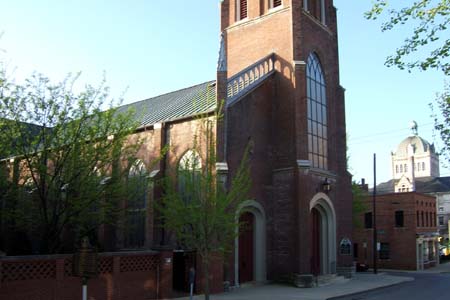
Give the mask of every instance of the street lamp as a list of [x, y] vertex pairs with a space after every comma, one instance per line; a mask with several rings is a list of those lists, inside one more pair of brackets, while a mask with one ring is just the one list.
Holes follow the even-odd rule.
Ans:
[[327, 193], [331, 191], [331, 185], [329, 181], [328, 182], [328, 178], [326, 178], [322, 185], [322, 190]]

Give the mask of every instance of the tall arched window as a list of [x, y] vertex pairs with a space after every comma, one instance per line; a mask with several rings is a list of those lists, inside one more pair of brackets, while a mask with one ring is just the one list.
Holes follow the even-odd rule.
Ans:
[[147, 171], [144, 163], [140, 160], [136, 160], [129, 170], [127, 185], [127, 189], [126, 218], [125, 225], [124, 246], [127, 248], [139, 248], [144, 246], [145, 240], [145, 225], [147, 201]]
[[180, 160], [178, 168], [178, 190], [185, 203], [190, 202], [196, 195], [200, 189], [199, 185], [201, 178], [200, 179], [201, 171], [201, 159], [197, 152], [193, 150], [188, 150], [183, 156]]
[[308, 147], [309, 159], [313, 167], [324, 169], [328, 169], [328, 146], [327, 109], [326, 86], [322, 69], [318, 58], [315, 54], [311, 54], [307, 61], [306, 77], [307, 85], [308, 136]]

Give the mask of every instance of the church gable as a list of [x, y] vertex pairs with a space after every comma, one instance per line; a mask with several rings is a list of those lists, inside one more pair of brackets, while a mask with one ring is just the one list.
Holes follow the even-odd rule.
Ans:
[[398, 181], [395, 185], [395, 192], [408, 192], [413, 191], [413, 182], [405, 175], [403, 175]]

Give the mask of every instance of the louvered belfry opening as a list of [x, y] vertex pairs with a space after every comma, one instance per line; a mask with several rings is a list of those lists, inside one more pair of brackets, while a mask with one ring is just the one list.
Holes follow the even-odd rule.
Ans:
[[308, 0], [308, 9], [311, 15], [312, 15], [318, 19], [320, 19], [321, 3], [321, 1], [313, 0]]
[[240, 4], [239, 19], [241, 20], [247, 18], [247, 8], [248, 8], [247, 4], [247, 0], [240, 0]]
[[281, 5], [282, 4], [282, 0], [273, 0], [273, 7], [277, 7]]

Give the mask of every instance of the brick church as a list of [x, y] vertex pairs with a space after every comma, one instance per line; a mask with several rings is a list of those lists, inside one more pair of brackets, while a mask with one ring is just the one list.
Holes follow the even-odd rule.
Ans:
[[[147, 111], [142, 120], [142, 132], [137, 134], [147, 137], [149, 141], [140, 152], [142, 169], [167, 144], [171, 148], [165, 160], [147, 172], [157, 176], [173, 171], [183, 157], [192, 147], [193, 126], [196, 114], [212, 112], [217, 108], [217, 99], [225, 99], [223, 126], [217, 126], [218, 155], [219, 159], [218, 170], [229, 177], [236, 169], [246, 144], [251, 141], [254, 147], [251, 163], [252, 188], [249, 199], [236, 211], [236, 215], [252, 224], [252, 229], [236, 240], [228, 271], [224, 279], [236, 286], [248, 281], [263, 281], [276, 279], [292, 273], [320, 275], [349, 272], [353, 258], [345, 246], [351, 241], [352, 223], [352, 209], [351, 178], [346, 166], [346, 135], [344, 90], [339, 83], [338, 45], [336, 11], [331, 0], [224, 0], [220, 2], [222, 38], [216, 80], [131, 104], [138, 111]], [[152, 247], [164, 242], [160, 232], [154, 228], [153, 217], [149, 212], [145, 222], [145, 235], [132, 239], [147, 247]], [[155, 197], [150, 190], [150, 200]]]
[[[247, 143], [251, 141], [253, 148], [251, 162], [252, 185], [249, 198], [236, 211], [236, 217], [249, 223], [251, 228], [236, 240], [223, 279], [235, 287], [246, 282], [261, 282], [278, 279], [294, 273], [307, 275], [348, 274], [351, 268], [352, 210], [351, 175], [347, 172], [345, 109], [344, 90], [339, 83], [338, 38], [337, 34], [336, 11], [332, 0], [222, 0], [220, 4], [221, 20], [221, 43], [216, 80], [124, 106], [120, 109], [132, 107], [140, 114], [140, 128], [134, 135], [147, 139], [138, 153], [139, 158], [130, 171], [130, 176], [141, 176], [152, 179], [176, 172], [186, 155], [197, 155], [200, 163], [204, 158], [202, 153], [192, 153], [197, 114], [214, 113], [220, 100], [225, 100], [223, 123], [216, 125], [218, 157], [217, 171], [230, 180], [238, 166]], [[168, 244], [168, 238], [157, 225], [152, 209], [152, 202], [158, 200], [158, 191], [150, 183], [148, 193], [134, 209], [144, 211], [143, 217], [130, 218], [136, 230], [117, 234], [119, 243], [109, 242], [109, 229], [104, 227], [98, 235], [106, 250], [141, 248], [145, 250]], [[174, 256], [174, 273], [186, 264], [180, 255], [185, 249], [176, 249]], [[171, 149], [164, 158], [155, 165], [151, 163], [166, 145]]]

